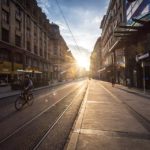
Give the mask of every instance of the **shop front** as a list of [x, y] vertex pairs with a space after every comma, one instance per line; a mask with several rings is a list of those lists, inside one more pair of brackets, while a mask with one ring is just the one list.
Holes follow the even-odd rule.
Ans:
[[136, 56], [136, 60], [139, 65], [140, 63], [141, 71], [141, 75], [140, 78], [141, 76], [142, 86], [144, 90], [148, 89], [149, 91], [150, 87], [150, 51], [147, 52]]
[[116, 57], [116, 66], [115, 64], [116, 68], [116, 82], [120, 84], [124, 84], [125, 86], [125, 58], [124, 49], [122, 48], [123, 49], [118, 49], [115, 51]]
[[8, 61], [0, 61], [0, 85], [3, 85], [8, 84], [11, 80], [12, 65], [12, 63]]

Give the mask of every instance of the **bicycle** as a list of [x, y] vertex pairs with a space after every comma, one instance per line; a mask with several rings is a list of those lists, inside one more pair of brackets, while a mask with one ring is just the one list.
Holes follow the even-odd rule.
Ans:
[[19, 111], [20, 110], [22, 109], [25, 104], [28, 104], [26, 105], [31, 106], [32, 105], [34, 100], [33, 94], [30, 90], [27, 96], [24, 92], [25, 91], [22, 91], [17, 99], [16, 98], [15, 105], [15, 109]]

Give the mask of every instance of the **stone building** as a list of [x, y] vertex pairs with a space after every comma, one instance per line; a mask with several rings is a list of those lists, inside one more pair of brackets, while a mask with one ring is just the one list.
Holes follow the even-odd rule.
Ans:
[[148, 0], [126, 0], [126, 25], [123, 25], [119, 27], [118, 32], [116, 32], [118, 37], [124, 42], [123, 46], [125, 50], [126, 65], [125, 76], [130, 79], [131, 86], [133, 86], [139, 88], [150, 89], [150, 1]]
[[42, 81], [43, 84], [47, 84], [47, 81], [51, 80], [59, 80], [59, 73], [61, 68], [60, 64], [64, 62], [64, 58], [63, 52], [69, 50], [65, 42], [61, 36], [59, 30], [59, 26], [53, 23], [49, 23], [49, 21], [46, 17], [46, 15], [42, 12], [41, 8], [37, 6], [36, 0], [1, 0], [0, 3], [0, 80], [5, 79], [8, 83], [12, 78], [16, 78], [19, 74], [26, 73], [30, 74], [33, 78], [38, 81]]
[[64, 68], [63, 73], [64, 71], [64, 76], [66, 80], [75, 79], [78, 77], [78, 70], [75, 58], [74, 57], [71, 52], [72, 51], [68, 51], [65, 58], [66, 64], [64, 64]]
[[102, 40], [102, 49], [103, 67], [101, 68], [103, 71], [101, 73], [104, 79], [108, 81], [111, 81], [111, 79], [113, 76], [118, 83], [125, 81], [124, 80], [124, 71], [125, 65], [124, 50], [121, 48], [120, 47], [119, 39], [117, 37], [116, 38], [114, 33], [119, 25], [124, 24], [125, 24], [126, 20], [125, 15], [125, 1], [123, 0], [110, 0], [109, 7], [108, 7], [106, 15], [105, 14], [101, 23], [100, 27], [102, 30], [101, 38]]
[[130, 80], [130, 85], [139, 88], [150, 89], [150, 43], [150, 27], [149, 29], [150, 23], [150, 1], [148, 0], [111, 0], [106, 14], [103, 18], [101, 23], [102, 35], [101, 34], [102, 40], [102, 58], [104, 58], [102, 67], [103, 66], [102, 70], [105, 70], [102, 72], [106, 81], [111, 81], [111, 78], [114, 77], [117, 83], [127, 84], [127, 79]]

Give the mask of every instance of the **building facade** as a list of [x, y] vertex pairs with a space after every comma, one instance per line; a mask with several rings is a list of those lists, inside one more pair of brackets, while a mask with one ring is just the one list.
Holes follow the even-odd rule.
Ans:
[[35, 80], [47, 83], [48, 80], [59, 80], [59, 73], [61, 69], [60, 64], [64, 62], [64, 58], [63, 51], [67, 51], [68, 47], [63, 39], [60, 34], [59, 26], [53, 23], [49, 23], [49, 21], [46, 17], [46, 15], [42, 12], [41, 8], [37, 6], [36, 0], [2, 0], [0, 3], [0, 79], [5, 79], [8, 83], [19, 75], [17, 74], [27, 73], [31, 75]]
[[[106, 14], [103, 18], [101, 23], [102, 35], [102, 58], [103, 58], [102, 62], [103, 66], [102, 70], [103, 70], [102, 74], [104, 74], [104, 80], [111, 81], [111, 78], [114, 77], [116, 82], [123, 84], [129, 84], [132, 86], [139, 88], [150, 89], [150, 27], [150, 0], [117, 0], [115, 1], [111, 0]], [[126, 81], [130, 81], [129, 83]]]
[[118, 45], [119, 41], [119, 40], [115, 35], [115, 33], [114, 33], [119, 25], [124, 24], [125, 24], [126, 20], [125, 15], [125, 1], [123, 0], [111, 0], [109, 4], [109, 6], [106, 15], [104, 15], [100, 28], [102, 29], [102, 35], [101, 33], [102, 43], [102, 51], [103, 65], [101, 69], [103, 70], [101, 73], [104, 79], [104, 80], [111, 81], [112, 76], [114, 79], [115, 77], [116, 82], [121, 83], [119, 82], [123, 82], [124, 78], [124, 69], [125, 65], [124, 50]]
[[91, 55], [90, 60], [90, 74], [92, 78], [98, 79], [102, 78], [102, 73], [101, 75], [102, 69], [101, 71], [102, 63], [102, 56], [101, 52], [102, 48], [101, 45], [102, 47], [101, 38], [102, 37], [99, 37], [96, 42], [94, 48], [94, 49]]
[[[126, 43], [125, 49], [129, 57], [127, 57], [126, 62], [126, 73], [127, 77], [131, 80], [131, 86], [137, 87], [139, 88], [150, 89], [150, 27], [150, 1], [148, 0], [131, 0], [133, 1], [128, 0], [127, 2], [126, 0], [126, 13], [127, 23], [128, 29], [126, 26], [125, 28], [125, 32], [129, 31], [128, 38], [131, 41]], [[132, 56], [131, 53], [131, 48], [132, 50]], [[129, 40], [126, 39], [126, 41], [129, 41]]]

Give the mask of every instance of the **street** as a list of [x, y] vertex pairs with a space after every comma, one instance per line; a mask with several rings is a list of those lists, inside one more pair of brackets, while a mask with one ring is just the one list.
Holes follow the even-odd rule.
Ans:
[[40, 141], [46, 134], [48, 131], [52, 138], [53, 137], [49, 143], [51, 145], [51, 149], [62, 149], [67, 139], [69, 133], [74, 121], [79, 108], [82, 101], [83, 97], [86, 87], [86, 81], [80, 81], [76, 82], [70, 83], [63, 86], [57, 87], [48, 92], [48, 91], [40, 93], [34, 98], [35, 100], [33, 105], [29, 107], [25, 107], [22, 111], [16, 111], [14, 108], [14, 100], [6, 100], [6, 108], [5, 105], [4, 100], [2, 101], [0, 123], [0, 132], [1, 130], [0, 139], [0, 149], [8, 150], [9, 149], [33, 149], [33, 148], [37, 149]]
[[0, 0], [0, 104], [0, 150], [150, 150], [150, 0], [85, 0], [87, 1], [78, 0]]
[[16, 111], [14, 107], [14, 101], [16, 96], [0, 100], [0, 150], [17, 150], [40, 149], [60, 150], [64, 149], [71, 150], [75, 149], [80, 150], [97, 150], [101, 149], [110, 150], [131, 150], [149, 150], [150, 148], [149, 141], [150, 143], [150, 99], [122, 90], [116, 86], [112, 87], [110, 83], [92, 79], [90, 80], [84, 79], [79, 81], [75, 81], [49, 89], [42, 90], [34, 93], [34, 104], [31, 106], [26, 106], [20, 111]]

